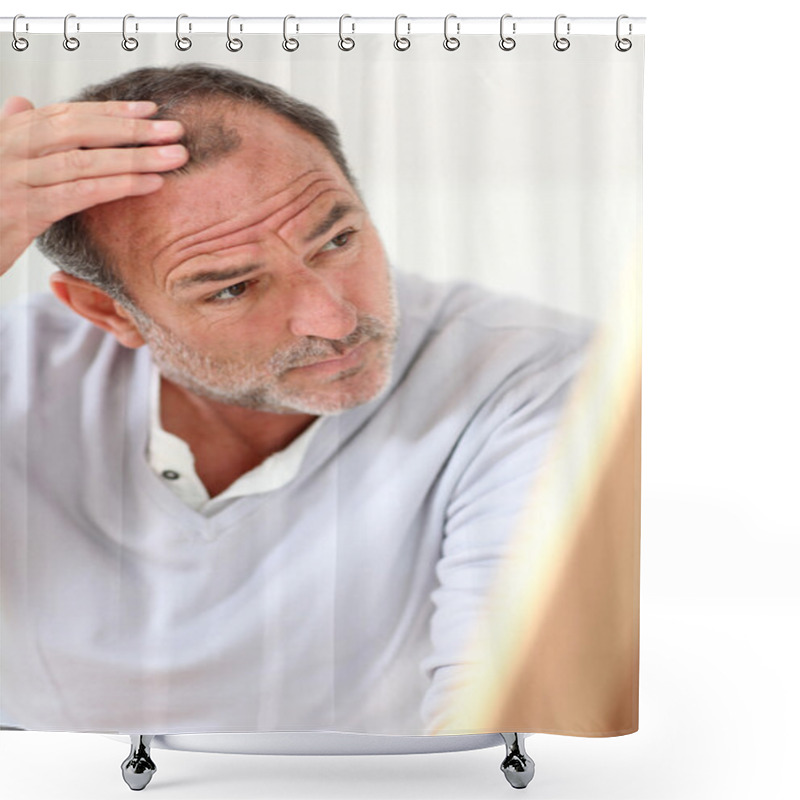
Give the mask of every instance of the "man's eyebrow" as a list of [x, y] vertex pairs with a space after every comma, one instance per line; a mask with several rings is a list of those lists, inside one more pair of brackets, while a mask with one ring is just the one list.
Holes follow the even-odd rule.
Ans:
[[359, 210], [359, 206], [349, 203], [336, 203], [325, 218], [305, 237], [304, 242], [308, 243], [318, 238], [330, 230], [339, 220], [350, 212]]
[[216, 270], [206, 270], [194, 273], [179, 280], [175, 283], [175, 288], [179, 290], [183, 289], [203, 283], [229, 281], [243, 277], [261, 268], [261, 264], [249, 264], [240, 267]]

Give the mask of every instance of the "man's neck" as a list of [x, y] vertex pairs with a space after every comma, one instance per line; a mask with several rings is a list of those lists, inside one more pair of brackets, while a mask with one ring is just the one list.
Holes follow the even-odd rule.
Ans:
[[194, 456], [196, 472], [211, 497], [218, 495], [238, 478], [262, 462], [270, 455], [285, 448], [314, 422], [316, 417], [306, 414], [276, 414], [251, 410], [203, 398], [161, 377], [160, 416], [163, 429], [179, 437], [188, 444]]

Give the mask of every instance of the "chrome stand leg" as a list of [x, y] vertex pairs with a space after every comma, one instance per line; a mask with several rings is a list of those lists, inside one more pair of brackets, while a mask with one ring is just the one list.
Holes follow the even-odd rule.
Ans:
[[123, 779], [132, 790], [139, 791], [145, 788], [149, 783], [157, 768], [150, 756], [150, 750], [149, 746], [153, 738], [153, 735], [131, 735], [131, 751], [128, 757], [121, 765]]
[[515, 788], [522, 789], [526, 787], [534, 777], [535, 767], [533, 760], [529, 757], [525, 750], [523, 736], [518, 733], [501, 733], [505, 742], [507, 754], [501, 765], [501, 769], [510, 785]]

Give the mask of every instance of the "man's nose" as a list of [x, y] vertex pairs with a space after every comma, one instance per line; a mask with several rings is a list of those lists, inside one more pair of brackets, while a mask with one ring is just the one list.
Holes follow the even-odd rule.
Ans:
[[292, 289], [289, 312], [289, 330], [296, 337], [311, 336], [329, 339], [343, 339], [354, 331], [358, 322], [357, 310], [354, 305], [343, 298], [340, 288], [306, 268], [301, 276], [296, 274]]

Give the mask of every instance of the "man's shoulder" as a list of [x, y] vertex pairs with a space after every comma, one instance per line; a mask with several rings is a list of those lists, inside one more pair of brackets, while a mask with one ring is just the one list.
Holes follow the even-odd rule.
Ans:
[[443, 339], [457, 343], [460, 360], [482, 359], [497, 351], [505, 351], [511, 361], [529, 360], [544, 351], [582, 349], [594, 333], [595, 323], [587, 318], [549, 306], [526, 297], [497, 291], [471, 282], [434, 282], [415, 275], [398, 273], [397, 278], [399, 306], [406, 333], [417, 338], [422, 349], [432, 346]]
[[67, 308], [52, 295], [45, 293], [37, 293], [22, 297], [0, 309], [0, 348], [2, 352], [2, 372], [4, 376], [13, 376], [16, 381], [22, 374], [28, 384], [49, 380], [48, 375], [57, 373], [58, 381], [65, 381], [70, 373], [81, 374], [103, 353], [113, 358], [124, 350], [111, 335], [103, 331]]
[[66, 333], [78, 327], [82, 321], [80, 317], [70, 311], [51, 294], [46, 292], [38, 292], [19, 297], [0, 308], [0, 323], [3, 333], [11, 335], [21, 329], [28, 335], [33, 331]]

